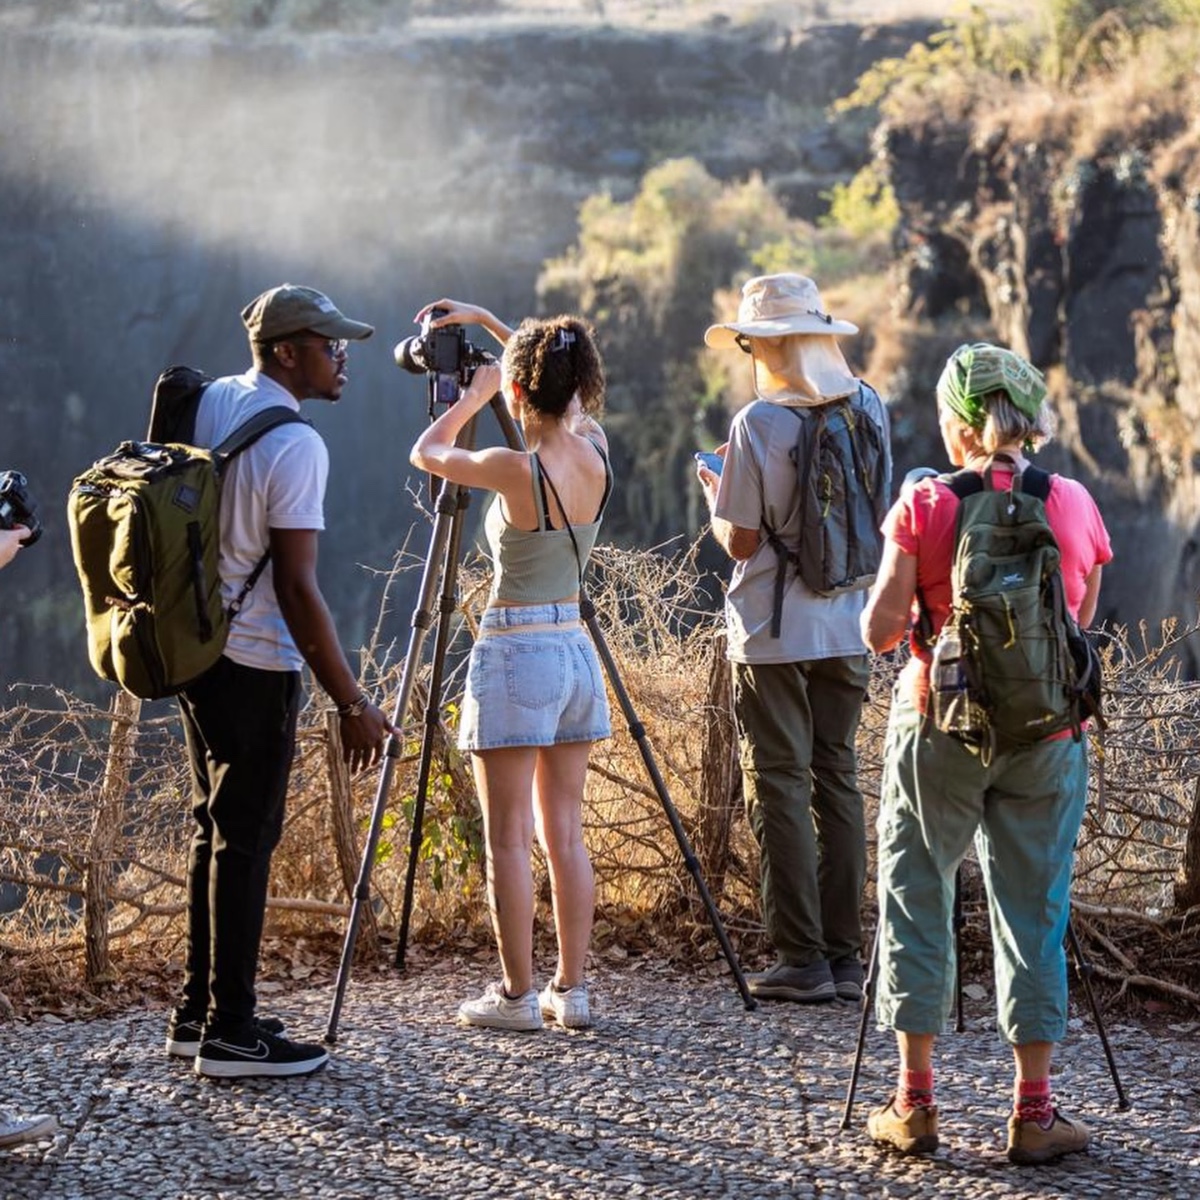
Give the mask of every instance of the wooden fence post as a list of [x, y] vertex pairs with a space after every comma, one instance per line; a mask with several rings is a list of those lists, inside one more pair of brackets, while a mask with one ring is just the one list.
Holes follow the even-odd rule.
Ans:
[[732, 708], [732, 671], [725, 655], [725, 636], [723, 632], [714, 637], [706, 700], [701, 767], [699, 810], [695, 839], [697, 859], [713, 896], [721, 896], [731, 855], [730, 840], [732, 820], [740, 783], [737, 753], [737, 740]]
[[[360, 867], [360, 850], [355, 834], [352, 791], [349, 771], [343, 759], [339, 717], [331, 710], [326, 715], [327, 774], [329, 782], [331, 825], [339, 867], [347, 897], [352, 905]], [[379, 934], [377, 922], [372, 907], [368, 904], [363, 907], [364, 922], [360, 932], [356, 952], [364, 957], [373, 957], [378, 954]]]
[[89, 985], [101, 985], [112, 979], [109, 951], [108, 926], [109, 898], [114, 866], [114, 851], [123, 822], [126, 796], [128, 790], [141, 705], [141, 700], [120, 689], [115, 695], [110, 711], [112, 715], [106, 764], [90, 835], [85, 871], [84, 892], [84, 912], [86, 980]]

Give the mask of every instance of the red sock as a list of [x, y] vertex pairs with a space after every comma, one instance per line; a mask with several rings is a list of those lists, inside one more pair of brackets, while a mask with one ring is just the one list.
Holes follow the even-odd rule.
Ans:
[[894, 1106], [896, 1112], [901, 1116], [917, 1107], [928, 1107], [933, 1105], [933, 1070], [915, 1071], [901, 1068]]
[[1050, 1079], [1046, 1077], [1041, 1079], [1026, 1079], [1018, 1081], [1016, 1101], [1016, 1115], [1020, 1121], [1035, 1121], [1044, 1128], [1048, 1128], [1054, 1119], [1054, 1110]]

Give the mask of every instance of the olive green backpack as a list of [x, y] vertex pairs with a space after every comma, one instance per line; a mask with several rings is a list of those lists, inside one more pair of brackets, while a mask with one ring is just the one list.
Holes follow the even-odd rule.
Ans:
[[995, 752], [1030, 744], [1067, 729], [1078, 740], [1086, 719], [1094, 718], [1102, 725], [1099, 656], [1067, 610], [1060, 568], [1060, 548], [1044, 514], [1051, 481], [1048, 473], [1032, 467], [1013, 475], [1010, 488], [992, 489], [990, 465], [984, 476], [970, 469], [940, 477], [959, 497], [953, 566], [951, 614], [933, 644], [928, 717], [939, 730], [957, 738], [989, 763]]
[[125, 441], [74, 480], [67, 504], [73, 556], [82, 589], [90, 664], [99, 676], [144, 699], [158, 699], [178, 692], [213, 665], [224, 649], [230, 621], [267, 565], [269, 555], [264, 553], [231, 605], [223, 605], [218, 572], [220, 482], [224, 470], [236, 455], [277, 425], [305, 420], [295, 411], [281, 405], [257, 412], [214, 449], [201, 449], [182, 439], [193, 437], [195, 415], [203, 389], [211, 380], [188, 367], [166, 371], [156, 386], [150, 437], [165, 433], [171, 440]]

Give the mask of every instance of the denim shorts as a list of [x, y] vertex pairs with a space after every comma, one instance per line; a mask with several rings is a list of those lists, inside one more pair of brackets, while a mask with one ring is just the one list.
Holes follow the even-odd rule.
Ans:
[[459, 749], [473, 751], [520, 746], [540, 746], [595, 740], [611, 735], [607, 696], [596, 649], [580, 621], [578, 603], [498, 607], [486, 609], [470, 656], [458, 740]]

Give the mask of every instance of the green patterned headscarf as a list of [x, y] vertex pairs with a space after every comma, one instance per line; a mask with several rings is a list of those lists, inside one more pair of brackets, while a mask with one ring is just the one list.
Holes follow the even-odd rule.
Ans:
[[986, 343], [959, 346], [948, 360], [937, 385], [938, 401], [974, 429], [982, 429], [987, 420], [987, 408], [981, 401], [988, 393], [998, 390], [1005, 391], [1017, 409], [1031, 420], [1036, 420], [1046, 393], [1046, 387], [1043, 374], [1013, 351]]

